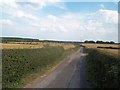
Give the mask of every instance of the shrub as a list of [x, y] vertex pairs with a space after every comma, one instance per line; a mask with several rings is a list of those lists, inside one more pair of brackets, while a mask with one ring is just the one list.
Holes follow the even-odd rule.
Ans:
[[120, 67], [120, 60], [118, 60], [118, 57], [115, 57], [107, 53], [104, 53], [99, 51], [95, 49], [87, 49], [88, 54], [87, 58], [88, 70], [89, 82], [90, 82], [92, 87], [99, 88], [120, 88], [119, 83], [120, 83], [119, 81], [120, 77], [119, 77], [120, 75], [118, 75], [120, 72], [119, 65]]
[[23, 78], [28, 74], [30, 74], [34, 72], [40, 72], [44, 69], [56, 62], [60, 56], [64, 53], [64, 48], [62, 47], [44, 47], [46, 48], [34, 49], [3, 49], [2, 54], [2, 62], [3, 80], [2, 82], [3, 88], [10, 87], [8, 88], [12, 87], [16, 87], [19, 83], [20, 84], [21, 77], [22, 78]]

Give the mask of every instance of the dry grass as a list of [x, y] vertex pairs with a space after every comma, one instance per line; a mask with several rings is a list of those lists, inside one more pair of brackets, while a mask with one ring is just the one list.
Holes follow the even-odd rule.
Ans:
[[35, 42], [32, 43], [28, 42], [22, 42], [18, 43], [10, 43], [4, 44], [6, 43], [0, 43], [0, 46], [3, 46], [1, 47], [0, 48], [5, 49], [17, 49], [30, 48], [41, 48], [47, 45], [50, 46], [61, 46], [66, 50], [72, 48], [76, 47], [74, 46], [76, 45], [70, 44], [56, 43], [49, 43]]
[[51, 43], [48, 45], [53, 46], [61, 46], [66, 50], [71, 48], [75, 48], [75, 45], [71, 44], [58, 43]]
[[118, 45], [116, 44], [81, 44], [87, 47], [88, 48], [97, 48], [98, 46], [105, 47], [111, 47], [109, 46], [114, 47], [118, 47]]
[[[87, 47], [88, 48], [95, 48], [99, 49], [97, 48], [98, 46], [105, 47], [111, 47], [109, 46], [114, 47], [119, 47], [119, 45], [115, 44], [82, 44], [82, 45]], [[119, 51], [120, 53], [120, 50], [114, 49], [102, 49], [98, 48], [101, 50], [103, 50], [109, 52], [113, 54], [118, 54]]]
[[106, 51], [113, 54], [119, 54], [120, 50], [110, 49], [100, 49]]
[[17, 49], [30, 48], [42, 48], [44, 46], [42, 45], [36, 45], [24, 44], [2, 44], [2, 48], [5, 49]]

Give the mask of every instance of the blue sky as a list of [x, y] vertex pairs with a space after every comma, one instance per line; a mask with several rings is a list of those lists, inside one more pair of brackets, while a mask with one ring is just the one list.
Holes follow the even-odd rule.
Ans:
[[32, 0], [28, 2], [24, 2], [20, 3], [19, 2], [15, 2], [15, 0], [10, 0], [13, 2], [9, 2], [6, 0], [5, 1], [0, 3], [0, 7], [2, 10], [2, 15], [0, 15], [0, 24], [2, 24], [2, 36], [10, 36], [23, 37], [38, 38], [42, 40], [47, 39], [54, 40], [75, 41], [94, 40], [102, 40], [106, 41], [108, 40], [112, 40], [116, 42], [118, 41], [118, 30], [117, 25], [118, 21], [118, 4], [114, 2], [61, 2], [58, 0], [60, 2], [55, 2], [54, 0], [46, 0], [48, 1], [42, 0]]

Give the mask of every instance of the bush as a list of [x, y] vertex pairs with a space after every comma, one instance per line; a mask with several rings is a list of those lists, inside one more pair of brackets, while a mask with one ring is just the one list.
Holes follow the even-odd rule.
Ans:
[[56, 62], [60, 56], [64, 53], [64, 48], [62, 47], [44, 47], [46, 48], [34, 49], [3, 49], [2, 54], [2, 62], [3, 80], [2, 82], [3, 88], [14, 87], [15, 87], [20, 84], [21, 78], [23, 78], [28, 74], [30, 74], [34, 72], [40, 72], [44, 69]]
[[88, 54], [87, 58], [88, 70], [89, 82], [90, 82], [92, 87], [99, 88], [120, 88], [119, 83], [120, 83], [119, 78], [120, 80], [120, 75], [118, 75], [120, 72], [119, 65], [120, 67], [120, 60], [118, 60], [118, 57], [115, 57], [106, 53], [101, 52], [95, 49], [87, 49]]

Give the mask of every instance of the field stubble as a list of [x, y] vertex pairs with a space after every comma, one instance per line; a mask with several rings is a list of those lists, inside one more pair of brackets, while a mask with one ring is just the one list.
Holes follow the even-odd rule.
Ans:
[[88, 48], [96, 49], [100, 50], [113, 54], [118, 55], [120, 53], [120, 49], [107, 49], [97, 48], [98, 46], [103, 47], [118, 47], [116, 48], [120, 47], [118, 44], [82, 44], [82, 45], [87, 47]]
[[16, 42], [17, 43], [13, 42], [15, 43], [10, 42], [12, 43], [0, 43], [0, 46], [3, 46], [1, 47], [0, 48], [7, 49], [20, 49], [29, 48], [27, 49], [36, 48], [43, 48], [45, 46], [61, 46], [66, 50], [71, 48], [75, 48], [75, 45], [71, 44], [57, 43], [53, 43], [39, 42], [31, 42], [33, 43], [29, 42], [18, 42], [20, 43]]

